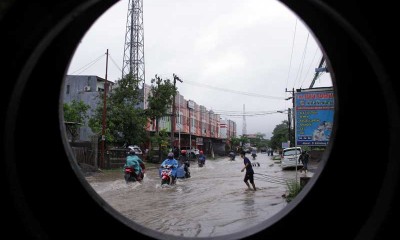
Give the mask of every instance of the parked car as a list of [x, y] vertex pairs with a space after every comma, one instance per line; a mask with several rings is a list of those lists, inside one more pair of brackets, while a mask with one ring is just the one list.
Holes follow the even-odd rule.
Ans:
[[136, 155], [141, 155], [143, 154], [139, 146], [135, 145], [132, 145], [128, 146], [129, 151], [130, 150], [134, 150]]
[[289, 147], [291, 148], [287, 148], [283, 149], [281, 159], [281, 166], [282, 170], [290, 168], [302, 168], [303, 166], [303, 164], [298, 162], [300, 156], [302, 152], [302, 151], [301, 147]]
[[194, 158], [199, 155], [200, 151], [199, 149], [193, 147], [191, 148], [188, 146], [185, 146], [181, 147], [181, 150], [186, 150], [188, 156], [192, 157], [193, 158]]

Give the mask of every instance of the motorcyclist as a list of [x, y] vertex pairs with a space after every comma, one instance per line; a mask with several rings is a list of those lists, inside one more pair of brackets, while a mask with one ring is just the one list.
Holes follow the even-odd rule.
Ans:
[[174, 157], [174, 156], [173, 152], [169, 152], [166, 159], [162, 162], [161, 167], [164, 168], [168, 168], [169, 165], [171, 168], [170, 184], [172, 184], [176, 178], [177, 176], [177, 169], [179, 166], [178, 162]]
[[251, 155], [253, 158], [254, 160], [257, 155], [257, 150], [253, 148], [251, 151]]
[[229, 156], [231, 160], [234, 160], [236, 155], [234, 151], [232, 149], [229, 153]]
[[184, 165], [185, 177], [188, 178], [190, 177], [190, 169], [189, 171], [190, 164], [189, 160], [187, 156], [187, 151], [182, 149], [181, 154], [179, 158], [181, 166], [182, 165]]
[[141, 181], [143, 179], [144, 173], [143, 175], [144, 167], [144, 162], [138, 157], [133, 149], [130, 149], [126, 158], [126, 162], [124, 166], [124, 168], [127, 167], [133, 167], [134, 171], [134, 174], [137, 181]]
[[199, 154], [198, 160], [200, 164], [201, 162], [204, 166], [205, 164], [206, 157], [203, 152], [204, 151], [200, 151]]

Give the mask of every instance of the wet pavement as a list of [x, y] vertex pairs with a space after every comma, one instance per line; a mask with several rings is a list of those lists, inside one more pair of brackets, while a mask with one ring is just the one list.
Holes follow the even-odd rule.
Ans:
[[[207, 160], [205, 166], [201, 168], [192, 161], [190, 168], [192, 177], [187, 179], [178, 179], [176, 185], [168, 186], [161, 186], [158, 174], [158, 165], [146, 164], [148, 170], [142, 183], [126, 183], [123, 177], [122, 170], [104, 171], [86, 178], [95, 191], [116, 210], [131, 220], [146, 227], [168, 235], [190, 237], [209, 237], [220, 236], [237, 232], [258, 224], [273, 216], [288, 204], [282, 196], [287, 193], [287, 182], [305, 175], [293, 170], [282, 171], [279, 163], [266, 154], [258, 154], [257, 159], [251, 161], [254, 165], [256, 191], [249, 190], [243, 181], [244, 173], [240, 171], [243, 167], [243, 161], [240, 157], [236, 157], [235, 161], [230, 161], [228, 157], [219, 158], [214, 160]], [[310, 178], [314, 169], [311, 168], [307, 174]]]

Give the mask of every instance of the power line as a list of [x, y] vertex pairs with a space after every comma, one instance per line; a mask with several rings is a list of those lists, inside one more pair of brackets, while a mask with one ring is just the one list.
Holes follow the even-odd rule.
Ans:
[[267, 98], [270, 99], [282, 100], [286, 99], [284, 97], [272, 96], [265, 95], [254, 93], [245, 92], [223, 88], [213, 86], [209, 85], [186, 80], [185, 83], [211, 89], [234, 93], [248, 96], [255, 97]]
[[307, 77], [312, 65], [313, 65], [315, 57], [317, 53], [318, 49], [318, 46], [316, 49], [313, 57], [308, 68], [304, 78], [300, 85], [300, 88], [302, 88], [304, 82], [307, 78]]
[[295, 28], [293, 37], [292, 46], [290, 61], [288, 73], [286, 84], [286, 89], [288, 85], [288, 82], [290, 74], [291, 67], [292, 61], [293, 52], [295, 39], [296, 35], [297, 23], [297, 19], [296, 17]]
[[[70, 75], [74, 75], [76, 72], [81, 71], [78, 74], [79, 74], [86, 70], [92, 66], [97, 62], [103, 57], [106, 55], [104, 54], [103, 54], [94, 60], [85, 65], [77, 70], [71, 73]], [[82, 69], [84, 70], [80, 71]], [[84, 69], [82, 68], [86, 68]]]
[[300, 66], [299, 66], [296, 78], [294, 83], [293, 86], [294, 88], [296, 85], [296, 83], [299, 78], [301, 78], [301, 76], [303, 68], [304, 61], [305, 57], [308, 44], [309, 34], [308, 32], [306, 42], [304, 48], [301, 63], [300, 61]]

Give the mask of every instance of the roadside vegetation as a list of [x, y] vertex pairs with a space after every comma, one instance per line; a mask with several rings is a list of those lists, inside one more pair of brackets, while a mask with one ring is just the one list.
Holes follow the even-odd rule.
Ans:
[[287, 202], [289, 202], [293, 200], [301, 190], [302, 189], [300, 184], [299, 181], [293, 180], [288, 180], [286, 183], [288, 191], [284, 196], [285, 197]]

